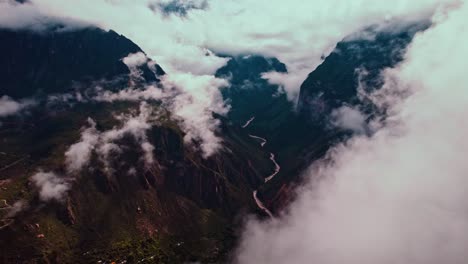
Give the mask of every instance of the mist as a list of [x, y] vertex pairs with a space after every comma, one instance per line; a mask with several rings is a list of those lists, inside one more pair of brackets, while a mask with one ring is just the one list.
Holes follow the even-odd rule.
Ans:
[[[208, 157], [222, 149], [222, 141], [216, 134], [219, 128], [219, 121], [212, 117], [212, 112], [223, 115], [228, 112], [229, 106], [222, 101], [221, 94], [214, 90], [230, 85], [214, 77], [216, 70], [226, 65], [229, 59], [218, 54], [238, 56], [253, 54], [277, 58], [286, 64], [289, 73], [267, 72], [261, 75], [272, 84], [278, 85], [290, 101], [297, 102], [301, 84], [312, 70], [321, 63], [323, 57], [332, 51], [336, 43], [348, 35], [372, 24], [384, 24], [397, 20], [404, 24], [411, 21], [417, 21], [430, 16], [441, 1], [433, 0], [418, 0], [409, 2], [405, 0], [386, 1], [361, 0], [352, 2], [334, 1], [257, 1], [249, 0], [227, 1], [218, 0], [204, 1], [163, 1], [153, 0], [127, 1], [87, 1], [31, 0], [24, 4], [8, 1], [0, 3], [0, 28], [44, 30], [54, 23], [60, 23], [65, 26], [60, 30], [67, 30], [92, 25], [108, 30], [112, 29], [129, 38], [142, 48], [146, 53], [129, 54], [123, 61], [130, 69], [132, 80], [141, 77], [137, 66], [150, 62], [157, 63], [167, 72], [164, 82], [176, 87], [180, 93], [171, 106], [186, 135], [185, 143], [199, 142], [203, 157]], [[166, 101], [168, 93], [157, 92], [157, 88], [149, 86], [149, 91], [140, 94], [128, 89], [117, 95], [101, 99], [110, 101], [125, 98], [132, 100], [157, 96]], [[181, 81], [183, 86], [173, 84]]]
[[465, 121], [468, 116], [468, 82], [465, 77], [468, 51], [468, 29], [467, 25], [468, 7], [464, 1], [438, 10], [433, 17], [433, 27], [424, 32], [417, 34], [407, 51], [403, 62], [393, 69], [387, 69], [382, 74], [386, 81], [383, 89], [370, 96], [377, 105], [389, 104], [389, 116], [370, 137], [360, 134], [332, 148], [325, 158], [312, 164], [303, 176], [307, 183], [297, 190], [297, 199], [276, 219], [264, 221], [253, 219], [248, 221], [235, 257], [235, 263], [334, 263], [368, 264], [375, 263], [412, 263], [416, 264], [465, 263], [468, 258], [468, 180], [466, 176], [468, 151], [468, 126]]
[[34, 106], [37, 102], [33, 101], [35, 100], [27, 99], [17, 101], [13, 99], [8, 96], [5, 95], [0, 97], [0, 117], [3, 117], [17, 114], [26, 109], [29, 107]]
[[27, 5], [14, 5], [9, 1], [3, 3], [0, 26], [7, 27], [26, 27], [31, 24], [31, 20], [38, 22], [61, 21], [71, 26], [92, 24], [105, 29], [112, 29], [135, 41], [141, 48], [169, 74], [176, 72], [198, 75], [211, 75], [226, 63], [227, 59], [215, 55], [220, 54], [241, 55], [256, 54], [278, 58], [288, 66], [288, 74], [271, 73], [267, 75], [272, 83], [279, 84], [287, 93], [289, 99], [293, 101], [297, 100], [300, 85], [310, 71], [319, 65], [323, 56], [331, 52], [336, 43], [346, 36], [372, 24], [379, 24], [396, 19], [400, 21], [417, 21], [430, 15], [439, 3], [453, 1], [424, 0], [408, 1], [404, 0], [388, 1], [359, 0], [355, 1], [305, 1], [300, 0], [284, 1], [247, 0], [229, 1], [218, 0], [204, 1], [166, 1], [150, 0], [130, 1], [126, 0], [116, 1], [70, 1], [66, 2], [54, 0], [33, 0]]

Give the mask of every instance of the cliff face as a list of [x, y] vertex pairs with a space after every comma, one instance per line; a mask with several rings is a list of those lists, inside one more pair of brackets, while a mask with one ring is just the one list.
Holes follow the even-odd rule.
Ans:
[[297, 176], [314, 161], [323, 157], [330, 148], [350, 135], [350, 131], [338, 127], [334, 127], [331, 123], [333, 110], [346, 105], [359, 108], [364, 114], [374, 112], [373, 103], [358, 99], [358, 89], [365, 89], [366, 93], [380, 88], [383, 82], [379, 75], [383, 69], [396, 66], [403, 58], [404, 51], [416, 33], [425, 30], [430, 23], [420, 22], [390, 30], [375, 27], [370, 27], [362, 31], [347, 37], [336, 45], [332, 53], [324, 59], [323, 63], [310, 73], [301, 86], [297, 109], [298, 115], [292, 115], [279, 125], [273, 135], [272, 141], [282, 167], [281, 173], [270, 183], [260, 189], [264, 194], [267, 205], [274, 210], [281, 210], [294, 196], [293, 186], [302, 180]]
[[[123, 152], [114, 154], [109, 158], [113, 173], [103, 170], [104, 165], [99, 158], [93, 157], [88, 168], [72, 179], [72, 186], [64, 203], [51, 202], [45, 203], [39, 200], [36, 188], [29, 178], [39, 170], [53, 171], [68, 178], [64, 160], [64, 151], [79, 139], [80, 126], [86, 126], [87, 117], [92, 117], [100, 130], [110, 129], [119, 122], [111, 117], [114, 112], [123, 108], [129, 110], [139, 108], [133, 104], [113, 105], [105, 103], [93, 105], [79, 105], [70, 110], [62, 110], [51, 113], [38, 111], [29, 118], [2, 127], [2, 141], [0, 145], [6, 159], [2, 160], [2, 188], [0, 196], [11, 204], [20, 200], [28, 203], [28, 207], [11, 219], [15, 222], [0, 231], [2, 239], [2, 254], [8, 264], [14, 260], [38, 260], [42, 258], [65, 263], [79, 258], [91, 262], [101, 260], [126, 259], [131, 253], [140, 258], [156, 255], [158, 259], [174, 263], [191, 260], [215, 260], [223, 256], [232, 245], [234, 218], [243, 210], [252, 211], [256, 208], [251, 198], [251, 191], [254, 186], [259, 185], [271, 166], [267, 156], [240, 131], [230, 127], [223, 127], [226, 151], [204, 160], [197, 151], [183, 143], [183, 133], [171, 120], [154, 127], [147, 132], [148, 140], [155, 148], [153, 152], [155, 163], [148, 168], [141, 159], [143, 155], [137, 142], [129, 136], [115, 142]], [[135, 253], [140, 247], [151, 247], [155, 250]], [[3, 169], [17, 161], [13, 166]]]
[[222, 90], [223, 98], [228, 101], [231, 107], [228, 117], [233, 122], [243, 125], [248, 120], [255, 116], [255, 119], [249, 126], [250, 133], [267, 136], [271, 136], [274, 131], [275, 126], [283, 121], [288, 114], [292, 111], [293, 105], [288, 100], [285, 93], [280, 90], [279, 86], [270, 84], [263, 76], [264, 73], [271, 72], [287, 73], [287, 70], [285, 65], [275, 58], [267, 58], [257, 55], [249, 55], [245, 56], [231, 57], [227, 64], [216, 72], [216, 77], [229, 79], [230, 84], [230, 88]]
[[[113, 142], [119, 148], [109, 152], [104, 160], [97, 144], [92, 149], [88, 165], [78, 173], [68, 171], [65, 154], [71, 145], [79, 142], [84, 128], [89, 127], [89, 117], [94, 121], [96, 131], [103, 133], [122, 127], [122, 116], [130, 116], [140, 113], [141, 105], [136, 102], [77, 101], [73, 103], [42, 103], [19, 115], [2, 118], [0, 130], [0, 200], [5, 200], [0, 206], [0, 255], [3, 263], [34, 262], [48, 261], [57, 263], [111, 261], [138, 261], [176, 263], [191, 261], [213, 262], [222, 259], [233, 245], [237, 216], [243, 212], [253, 212], [257, 209], [252, 197], [252, 190], [262, 183], [273, 167], [268, 155], [238, 126], [221, 117], [221, 127], [218, 133], [223, 140], [223, 150], [207, 159], [202, 158], [196, 147], [183, 142], [184, 133], [168, 111], [158, 101], [149, 101], [147, 107], [159, 115], [139, 137], [125, 132]], [[129, 54], [142, 51], [134, 43], [114, 32], [107, 32], [97, 29], [85, 29], [80, 31], [42, 33], [1, 31], [2, 38], [12, 50], [11, 54], [2, 54], [0, 68], [9, 73], [0, 75], [5, 85], [2, 94], [14, 98], [31, 98], [64, 93], [98, 79], [119, 80], [105, 87], [116, 91], [128, 85], [130, 71], [121, 59]], [[39, 171], [56, 173], [61, 179], [53, 179], [51, 183], [56, 185], [52, 190], [65, 186], [69, 189], [63, 199], [45, 201], [32, 178]], [[156, 74], [145, 64], [140, 69], [146, 82], [158, 82], [157, 76], [164, 73], [158, 66]], [[143, 158], [149, 149], [154, 159], [150, 166]], [[142, 148], [141, 137], [154, 148]]]
[[383, 84], [378, 75], [383, 69], [397, 65], [403, 58], [404, 51], [416, 33], [427, 28], [429, 24], [428, 22], [419, 22], [421, 23], [412, 24], [401, 28], [388, 30], [375, 27], [368, 28], [358, 34], [351, 35], [338, 43], [332, 53], [312, 72], [308, 76], [301, 86], [298, 104], [299, 112], [309, 119], [316, 121], [330, 113], [331, 109], [338, 107], [346, 103], [351, 104], [358, 103], [357, 92], [360, 82], [366, 87], [373, 89], [377, 89]]
[[[63, 93], [70, 89], [74, 83], [82, 83], [97, 80], [114, 78], [118, 76], [124, 77], [121, 83], [125, 84], [125, 78], [129, 72], [128, 68], [121, 60], [130, 53], [143, 52], [140, 48], [127, 38], [112, 31], [106, 31], [96, 28], [86, 28], [73, 31], [62, 31], [55, 29], [43, 32], [0, 30], [1, 47], [6, 51], [0, 54], [0, 84], [0, 95], [8, 95], [14, 98], [19, 98], [31, 96], [37, 94]], [[157, 65], [156, 76], [146, 65], [142, 65], [141, 69], [147, 81], [158, 81], [157, 75], [161, 75], [165, 72]]]

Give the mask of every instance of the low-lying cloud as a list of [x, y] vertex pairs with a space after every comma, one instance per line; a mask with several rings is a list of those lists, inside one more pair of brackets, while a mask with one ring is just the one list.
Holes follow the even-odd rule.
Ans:
[[332, 121], [332, 125], [333, 125], [342, 129], [352, 131], [356, 133], [365, 133], [367, 129], [366, 116], [358, 109], [345, 105], [332, 111], [331, 115]]
[[34, 105], [36, 103], [32, 100], [25, 100], [17, 101], [13, 99], [8, 96], [4, 95], [5, 96], [0, 97], [0, 117], [3, 117], [12, 115], [16, 114], [29, 107]]
[[68, 172], [71, 173], [80, 172], [82, 168], [86, 166], [90, 162], [92, 152], [99, 141], [99, 134], [96, 128], [96, 123], [90, 118], [88, 118], [89, 127], [86, 128], [82, 128], [80, 141], [70, 146], [68, 150], [65, 153], [67, 168]]
[[113, 172], [109, 163], [110, 155], [122, 152], [117, 142], [127, 136], [132, 136], [140, 146], [143, 153], [142, 160], [148, 169], [154, 162], [153, 152], [154, 147], [149, 141], [147, 133], [155, 123], [151, 120], [153, 117], [153, 112], [152, 107], [145, 102], [141, 102], [139, 108], [139, 114], [120, 114], [115, 117], [123, 123], [109, 130], [101, 132], [96, 129], [96, 123], [93, 119], [88, 118], [88, 125], [81, 129], [81, 138], [79, 142], [72, 144], [65, 153], [67, 170], [70, 173], [79, 173], [81, 170], [86, 169], [91, 159], [93, 152], [97, 153], [98, 157], [104, 165], [105, 171], [109, 173]]
[[[269, 72], [262, 75], [271, 83], [278, 85], [285, 91], [289, 100], [297, 102], [300, 85], [306, 77], [342, 38], [369, 25], [398, 19], [402, 21], [417, 20], [429, 16], [441, 0], [418, 0], [409, 2], [405, 0], [387, 1], [362, 0], [345, 3], [339, 0], [325, 1], [256, 1], [250, 0], [228, 1], [215, 0], [207, 1], [183, 1], [163, 0], [141, 1], [95, 1], [87, 0], [70, 2], [65, 5], [60, 0], [31, 0], [27, 4], [19, 5], [9, 1], [1, 3], [4, 16], [0, 20], [0, 27], [19, 28], [29, 28], [33, 25], [58, 21], [76, 27], [78, 23], [95, 25], [105, 29], [113, 29], [129, 38], [140, 46], [146, 53], [129, 54], [123, 61], [129, 67], [132, 79], [142, 77], [138, 66], [155, 60], [167, 73], [162, 82], [173, 87], [162, 91], [155, 86], [142, 90], [126, 89], [116, 93], [104, 92], [98, 100], [110, 101], [121, 100], [169, 100], [173, 103], [169, 107], [180, 121], [186, 134], [185, 142], [199, 141], [204, 156], [208, 157], [221, 148], [222, 142], [215, 134], [220, 122], [212, 116], [212, 112], [223, 115], [228, 108], [220, 99], [220, 94], [213, 89], [228, 86], [213, 76], [216, 70], [225, 65], [229, 59], [215, 54], [240, 55], [255, 54], [278, 58], [287, 65], [288, 73]], [[42, 27], [31, 27], [41, 31]]]
[[224, 79], [217, 78], [210, 75], [195, 75], [187, 73], [172, 73], [174, 74], [161, 76], [161, 82], [159, 86], [155, 84], [147, 85], [142, 88], [129, 87], [123, 90], [116, 92], [99, 90], [92, 100], [109, 102], [120, 101], [157, 101], [161, 103], [164, 108], [170, 110], [172, 118], [180, 122], [181, 129], [185, 132], [184, 142], [190, 145], [198, 145], [204, 157], [206, 158], [214, 154], [222, 148], [222, 139], [216, 135], [220, 122], [213, 114], [226, 115], [231, 107], [224, 101], [220, 89], [227, 88], [230, 84]]
[[16, 216], [18, 214], [26, 209], [27, 209], [28, 205], [27, 204], [24, 200], [18, 200], [10, 207], [5, 217], [6, 218], [12, 218]]
[[111, 155], [119, 154], [122, 152], [118, 142], [126, 136], [131, 136], [138, 143], [143, 154], [141, 159], [145, 167], [148, 169], [154, 164], [155, 160], [153, 152], [155, 147], [149, 142], [147, 134], [148, 130], [155, 124], [152, 119], [154, 117], [152, 108], [145, 102], [141, 102], [137, 113], [121, 114], [116, 116], [116, 119], [120, 120], [122, 124], [104, 132], [97, 130], [96, 123], [93, 119], [88, 118], [87, 122], [88, 124], [81, 129], [81, 136], [79, 141], [71, 145], [65, 153], [65, 164], [67, 173], [66, 177], [60, 175], [54, 172], [45, 172], [41, 170], [37, 172], [30, 178], [39, 191], [39, 197], [42, 201], [47, 202], [54, 201], [63, 202], [75, 178], [80, 176], [80, 173], [84, 170], [89, 169], [89, 165], [94, 153], [103, 164], [104, 171], [111, 176], [114, 171], [111, 166]]
[[[271, 79], [273, 83], [280, 83], [293, 101], [297, 98], [300, 84], [313, 69], [321, 62], [321, 58], [332, 50], [335, 44], [344, 37], [369, 25], [394, 19], [405, 20], [417, 20], [429, 15], [440, 2], [453, 2], [449, 0], [384, 1], [364, 0], [345, 2], [339, 0], [323, 1], [314, 0], [305, 2], [301, 0], [283, 1], [266, 1], [250, 0], [228, 1], [217, 0], [205, 1], [170, 1], [164, 0], [142, 1], [95, 1], [87, 0], [70, 2], [65, 5], [61, 0], [32, 0], [28, 5], [11, 5], [10, 1], [3, 4], [0, 25], [7, 27], [19, 27], [31, 17], [39, 17], [82, 21], [99, 26], [105, 29], [113, 29], [135, 41], [150, 57], [156, 61], [170, 74], [175, 72], [190, 73], [197, 75], [211, 75], [226, 63], [227, 59], [216, 56], [213, 52], [232, 55], [255, 54], [278, 58], [288, 66], [288, 72], [280, 79], [273, 75]], [[169, 7], [170, 12], [159, 12], [161, 7]], [[27, 8], [28, 15], [23, 15]]]
[[104, 132], [100, 136], [100, 145], [98, 149], [98, 153], [103, 154], [104, 161], [108, 160], [109, 150], [118, 151], [119, 147], [114, 142], [121, 139], [126, 135], [131, 135], [139, 144], [144, 154], [143, 159], [145, 166], [149, 167], [154, 163], [153, 153], [154, 147], [148, 140], [147, 132], [150, 130], [153, 125], [151, 119], [153, 110], [152, 107], [145, 102], [141, 102], [138, 115], [122, 115], [117, 117], [123, 121], [123, 125]]
[[396, 68], [385, 71], [386, 83], [373, 99], [380, 100], [388, 107], [388, 116], [380, 129], [370, 136], [359, 135], [329, 151], [327, 158], [312, 165], [305, 175], [310, 182], [298, 190], [298, 197], [288, 210], [277, 219], [265, 222], [253, 220], [248, 223], [236, 257], [236, 263], [319, 263], [324, 264], [351, 263], [370, 264], [411, 263], [418, 264], [465, 263], [468, 258], [466, 247], [468, 240], [468, 180], [466, 176], [468, 149], [466, 138], [468, 127], [464, 121], [468, 115], [468, 83], [465, 78], [468, 34], [466, 23], [468, 8], [466, 1], [447, 9], [441, 9], [434, 17], [434, 27], [417, 35], [408, 49], [404, 62]]
[[218, 128], [220, 121], [213, 116], [213, 113], [224, 115], [228, 113], [229, 107], [224, 101], [220, 92], [220, 89], [229, 85], [226, 80], [213, 77], [209, 75], [200, 76], [196, 76], [189, 74], [175, 74], [162, 77], [162, 85], [168, 89], [175, 89], [180, 92], [176, 95], [169, 106], [173, 116], [181, 121], [181, 126], [185, 133], [184, 142], [189, 143], [197, 141], [205, 158], [210, 156], [216, 152], [222, 147], [221, 138], [215, 134]]
[[53, 172], [38, 171], [38, 172], [34, 174], [31, 178], [32, 181], [36, 186], [39, 190], [39, 198], [45, 202], [54, 201], [62, 202], [64, 199], [71, 186], [68, 180], [64, 178]]

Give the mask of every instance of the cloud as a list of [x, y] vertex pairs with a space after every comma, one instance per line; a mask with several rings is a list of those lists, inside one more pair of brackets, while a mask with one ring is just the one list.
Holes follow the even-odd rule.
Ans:
[[152, 126], [150, 120], [152, 113], [151, 107], [145, 102], [140, 102], [139, 115], [126, 115], [116, 116], [123, 121], [123, 125], [101, 133], [100, 138], [100, 144], [98, 148], [98, 152], [101, 156], [102, 159], [106, 164], [109, 157], [109, 154], [113, 152], [119, 152], [119, 146], [113, 142], [123, 138], [126, 135], [130, 135], [139, 143], [144, 154], [143, 159], [147, 167], [151, 166], [154, 162], [153, 155], [154, 146], [149, 141], [146, 133]]
[[144, 160], [146, 165], [149, 166], [154, 163], [154, 161], [153, 152], [155, 148], [148, 140], [144, 140], [141, 144], [141, 147], [143, 151], [144, 155]]
[[80, 172], [82, 168], [88, 165], [92, 152], [97, 144], [99, 139], [99, 135], [96, 129], [96, 124], [90, 117], [88, 120], [89, 128], [82, 128], [81, 137], [80, 141], [70, 146], [69, 148], [65, 153], [67, 167], [67, 171], [70, 173]]
[[127, 66], [130, 71], [130, 77], [137, 80], [141, 80], [142, 78], [142, 74], [143, 72], [138, 68], [141, 66], [147, 63], [149, 60], [146, 55], [142, 52], [138, 52], [136, 53], [131, 53], [127, 56], [122, 59], [123, 63]]
[[65, 153], [65, 161], [67, 172], [71, 174], [76, 174], [81, 172], [89, 163], [94, 152], [97, 156], [104, 165], [104, 169], [109, 173], [113, 172], [111, 168], [110, 161], [111, 156], [122, 153], [122, 150], [118, 143], [122, 139], [126, 136], [131, 136], [140, 146], [143, 153], [142, 160], [147, 168], [154, 164], [154, 159], [153, 155], [154, 147], [149, 141], [147, 133], [156, 123], [152, 119], [156, 116], [153, 112], [152, 108], [148, 103], [143, 101], [139, 105], [138, 113], [132, 112], [128, 114], [121, 114], [115, 115], [115, 118], [121, 121], [121, 125], [114, 127], [110, 130], [102, 131], [97, 130], [95, 121], [89, 117], [87, 121], [88, 125], [81, 128], [81, 140], [71, 145]]
[[[59, 0], [32, 0], [29, 6], [31, 14], [20, 16], [26, 7], [8, 7], [8, 17], [0, 21], [2, 25], [13, 24], [21, 17], [38, 17], [74, 19], [96, 25], [106, 29], [113, 29], [135, 41], [150, 57], [154, 59], [170, 74], [174, 72], [187, 72], [198, 75], [211, 75], [220, 67], [226, 63], [226, 59], [215, 56], [212, 52], [235, 55], [250, 54], [258, 54], [270, 57], [277, 57], [289, 67], [283, 85], [291, 101], [297, 98], [300, 83], [321, 61], [321, 57], [329, 53], [337, 42], [346, 36], [371, 24], [397, 19], [403, 21], [409, 18], [416, 20], [428, 16], [440, 2], [453, 2], [436, 0], [422, 0], [408, 1], [404, 0], [388, 1], [359, 0], [350, 2], [338, 0], [322, 1], [314, 0], [305, 2], [301, 0], [282, 1], [246, 0], [231, 1], [213, 0], [206, 5], [201, 1], [95, 1], [87, 0], [70, 2], [65, 5]], [[155, 7], [165, 7], [175, 11], [169, 14], [155, 11]]]
[[185, 133], [184, 142], [191, 144], [194, 140], [198, 142], [205, 158], [210, 156], [221, 148], [222, 139], [215, 134], [220, 122], [219, 120], [213, 117], [213, 113], [224, 115], [228, 113], [229, 108], [223, 100], [220, 89], [229, 85], [226, 80], [207, 75], [201, 76], [197, 76], [189, 74], [174, 74], [163, 76], [162, 83], [165, 89], [176, 89], [178, 92], [170, 104], [169, 107], [174, 117], [181, 121], [181, 126]]
[[161, 12], [166, 15], [170, 15], [173, 14], [185, 17], [191, 9], [205, 9], [209, 6], [207, 0], [167, 0], [165, 1], [154, 1], [154, 3], [150, 3], [149, 6], [153, 11], [157, 12], [157, 11]]
[[36, 103], [32, 100], [27, 100], [16, 101], [8, 96], [4, 95], [4, 96], [0, 97], [0, 117], [3, 117], [12, 115], [16, 114], [30, 106], [32, 106]]
[[[238, 55], [255, 54], [278, 58], [287, 65], [288, 73], [277, 73], [273, 72], [262, 74], [270, 83], [280, 85], [291, 101], [296, 102], [298, 97], [300, 85], [307, 75], [321, 62], [321, 58], [332, 50], [337, 42], [346, 36], [371, 24], [396, 20], [407, 21], [409, 17], [416, 21], [429, 15], [441, 1], [437, 0], [407, 0], [385, 1], [361, 0], [344, 3], [338, 0], [324, 1], [313, 0], [305, 2], [301, 0], [281, 1], [263, 1], [245, 0], [229, 1], [213, 0], [208, 2], [202, 1], [176, 1], [172, 0], [158, 1], [95, 1], [87, 0], [70, 2], [65, 5], [59, 0], [32, 0], [28, 7], [9, 4], [9, 14], [22, 14], [24, 8], [29, 8], [32, 17], [42, 17], [46, 19], [83, 21], [106, 29], [113, 29], [131, 39], [143, 49], [148, 57], [155, 61], [175, 80], [187, 73], [197, 83], [197, 77], [206, 78], [214, 75], [217, 69], [225, 65], [230, 58], [217, 56], [216, 54]], [[178, 85], [173, 107], [187, 134], [186, 143], [195, 139], [203, 142], [204, 156], [211, 155], [221, 144], [220, 139], [215, 136], [218, 122], [205, 110], [220, 105], [218, 96], [199, 85], [196, 91], [190, 87], [185, 88]], [[143, 92], [128, 89], [118, 93], [104, 93], [100, 99], [111, 101], [125, 99], [132, 100], [146, 98], [173, 97], [173, 91], [169, 90], [160, 93], [157, 89], [147, 89]], [[130, 68], [145, 60], [143, 54], [132, 54], [125, 59]], [[21, 25], [15, 16], [10, 15], [2, 25]], [[210, 103], [200, 99], [196, 93], [205, 94], [215, 101]], [[170, 13], [156, 12], [165, 7], [169, 7]], [[189, 108], [203, 115], [199, 117], [189, 112]], [[183, 85], [192, 85], [189, 81]], [[191, 103], [183, 107], [184, 103]]]
[[[98, 90], [97, 95], [93, 97], [93, 100], [110, 102], [119, 101], [146, 101], [153, 100], [161, 102], [162, 106], [170, 110], [173, 117], [180, 122], [181, 128], [186, 133], [184, 140], [187, 144], [191, 144], [195, 141], [199, 143], [204, 157], [209, 157], [218, 151], [222, 146], [222, 140], [216, 134], [220, 121], [213, 117], [213, 113], [221, 115], [226, 115], [230, 108], [223, 100], [220, 90], [221, 89], [230, 85], [226, 80], [209, 75], [175, 74], [161, 76], [161, 87], [153, 85], [148, 85], [141, 89], [129, 88], [116, 92]], [[134, 134], [138, 131], [133, 130]]]
[[28, 1], [24, 3], [18, 3], [18, 1], [10, 0], [2, 0], [0, 3], [0, 28], [17, 29], [29, 29], [41, 31], [42, 30], [53, 28], [60, 31], [65, 31], [89, 26], [90, 24], [78, 19], [72, 19], [68, 17], [57, 15], [50, 16], [43, 13], [37, 5], [33, 4]]
[[20, 200], [18, 201], [17, 201], [10, 207], [8, 212], [5, 217], [6, 218], [12, 218], [16, 216], [17, 214], [26, 209], [28, 205], [27, 204], [24, 200]]
[[332, 111], [331, 116], [332, 120], [332, 124], [337, 127], [347, 130], [350, 130], [356, 133], [365, 133], [367, 125], [366, 122], [366, 117], [360, 110], [345, 105]]
[[93, 100], [98, 101], [110, 102], [121, 101], [131, 101], [154, 100], [160, 100], [165, 99], [171, 96], [172, 94], [159, 87], [155, 85], [147, 85], [142, 89], [136, 89], [131, 87], [121, 90], [117, 92], [113, 92], [108, 90], [104, 90], [101, 88], [99, 88], [96, 95], [92, 97]]
[[417, 35], [408, 49], [404, 62], [395, 69], [389, 69], [384, 72], [386, 83], [373, 99], [384, 101], [388, 106], [388, 118], [382, 123], [382, 128], [370, 136], [359, 135], [344, 143], [338, 145], [329, 152], [327, 158], [312, 165], [305, 175], [310, 182], [298, 190], [298, 198], [284, 214], [276, 219], [265, 222], [253, 220], [248, 223], [237, 253], [236, 263], [352, 263], [368, 264], [373, 263], [412, 263], [417, 264], [464, 263], [468, 257], [466, 246], [468, 242], [468, 191], [467, 164], [468, 146], [466, 139], [468, 127], [464, 121], [468, 115], [468, 83], [466, 79], [466, 66], [468, 31], [466, 24], [468, 7], [465, 1], [461, 6], [442, 9], [434, 15], [434, 27]]
[[32, 182], [39, 188], [39, 196], [42, 201], [48, 202], [54, 200], [59, 201], [57, 202], [62, 202], [70, 188], [70, 184], [66, 179], [59, 176], [53, 172], [46, 172], [40, 171], [36, 173], [31, 177]]
[[144, 64], [149, 60], [143, 52], [138, 52], [136, 53], [131, 53], [126, 57], [122, 59], [123, 63], [127, 65], [130, 69], [133, 69], [138, 67]]
[[288, 99], [296, 104], [298, 99], [299, 93], [299, 88], [305, 80], [305, 76], [310, 73], [310, 69], [308, 68], [296, 71], [292, 74], [290, 73], [278, 72], [272, 71], [274, 72], [267, 72], [262, 74], [262, 78], [266, 79], [271, 84], [280, 86], [286, 93]]

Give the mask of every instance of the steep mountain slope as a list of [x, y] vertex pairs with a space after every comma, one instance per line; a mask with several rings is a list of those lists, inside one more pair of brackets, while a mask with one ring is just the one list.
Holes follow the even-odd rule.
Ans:
[[424, 21], [404, 26], [384, 28], [376, 27], [370, 27], [361, 32], [349, 36], [337, 44], [333, 52], [311, 73], [301, 86], [298, 108], [298, 115], [293, 115], [277, 129], [271, 138], [272, 146], [282, 167], [280, 174], [260, 190], [265, 197], [267, 206], [274, 210], [283, 207], [293, 196], [292, 185], [301, 178], [294, 178], [313, 161], [322, 158], [329, 148], [349, 135], [353, 131], [332, 125], [332, 111], [343, 106], [348, 106], [360, 109], [364, 116], [374, 108], [371, 102], [363, 98], [359, 98], [359, 88], [366, 92], [378, 89], [383, 84], [379, 74], [385, 68], [394, 66], [402, 60], [403, 51], [418, 31], [424, 30], [429, 26], [429, 22]]
[[229, 102], [231, 109], [228, 115], [229, 119], [240, 124], [244, 124], [246, 120], [258, 115], [257, 122], [251, 123], [250, 129], [254, 131], [258, 129], [260, 134], [269, 130], [269, 125], [274, 122], [267, 121], [274, 117], [274, 113], [279, 112], [286, 112], [293, 106], [288, 101], [285, 94], [281, 92], [278, 86], [269, 84], [267, 80], [263, 78], [262, 74], [272, 71], [281, 72], [287, 72], [286, 66], [275, 58], [267, 58], [256, 55], [249, 55], [245, 56], [231, 57], [225, 66], [217, 70], [216, 77], [228, 79], [230, 83], [230, 88], [222, 91], [223, 98]]
[[377, 89], [382, 85], [382, 81], [379, 77], [381, 70], [395, 65], [401, 61], [406, 47], [417, 32], [426, 29], [430, 24], [424, 21], [418, 23], [392, 28], [380, 28], [376, 26], [367, 28], [363, 31], [347, 37], [341, 42], [337, 44], [333, 52], [312, 72], [308, 76], [301, 86], [298, 108], [302, 115], [315, 121], [327, 116], [330, 111], [345, 104], [362, 104], [358, 98], [358, 87], [365, 87], [369, 90]]
[[[252, 197], [252, 192], [274, 168], [267, 154], [238, 126], [221, 117], [220, 134], [225, 149], [205, 160], [196, 148], [183, 142], [184, 133], [169, 111], [156, 99], [142, 103], [129, 101], [113, 102], [87, 100], [61, 101], [50, 101], [48, 96], [52, 93], [59, 97], [70, 90], [81, 89], [86, 92], [87, 85], [102, 78], [106, 79], [105, 89], [118, 90], [134, 84], [129, 82], [131, 73], [121, 60], [129, 54], [141, 51], [135, 44], [114, 32], [107, 32], [97, 29], [87, 29], [78, 31], [43, 33], [25, 32], [2, 32], [13, 50], [0, 65], [12, 75], [2, 75], [8, 85], [1, 94], [15, 98], [26, 97], [41, 102], [21, 114], [2, 118], [0, 129], [0, 242], [0, 254], [2, 263], [40, 262], [57, 263], [111, 261], [178, 263], [189, 261], [215, 262], [223, 258], [234, 242], [236, 218], [241, 212], [258, 210]], [[71, 146], [89, 149], [89, 163], [82, 169], [75, 172], [69, 163], [82, 160], [84, 154], [73, 156], [75, 160], [69, 160]], [[145, 63], [141, 69], [147, 82], [156, 82], [163, 71], [159, 68], [155, 75]], [[15, 80], [14, 76], [24, 76], [26, 80]], [[17, 55], [21, 60], [11, 62]], [[30, 41], [41, 43], [35, 47]], [[21, 57], [24, 52], [32, 57]], [[117, 47], [106, 50], [107, 45]], [[143, 129], [131, 129], [136, 125]], [[88, 146], [84, 140], [91, 140]], [[148, 153], [153, 159], [147, 160]]]
[[[16, 31], [5, 29], [0, 30], [0, 39], [2, 39], [2, 47], [9, 52], [0, 53], [0, 69], [1, 73], [0, 78], [0, 95], [8, 95], [14, 98], [19, 98], [31, 96], [40, 93], [48, 94], [65, 92], [78, 83], [84, 84], [93, 81], [103, 79], [116, 79], [117, 76], [121, 76], [120, 84], [125, 85], [128, 80], [127, 75], [129, 71], [122, 59], [130, 53], [143, 52], [138, 46], [123, 36], [113, 31], [106, 32], [97, 28], [88, 28], [71, 31], [62, 31], [59, 26], [46, 32]], [[146, 64], [140, 67], [147, 81], [157, 81], [158, 79]], [[161, 75], [165, 72], [156, 65], [156, 75]]]

